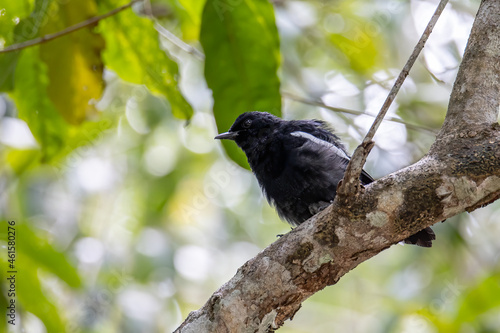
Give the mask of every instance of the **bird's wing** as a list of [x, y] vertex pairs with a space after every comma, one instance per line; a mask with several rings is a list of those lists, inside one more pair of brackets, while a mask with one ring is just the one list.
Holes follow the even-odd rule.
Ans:
[[329, 141], [327, 141], [312, 134], [304, 131], [295, 131], [289, 134], [296, 137], [300, 137], [333, 151], [337, 155], [342, 158], [347, 160], [347, 162], [350, 158], [344, 150], [336, 145]]
[[326, 141], [330, 143], [343, 150], [347, 154], [345, 147], [343, 146], [339, 137], [333, 133], [333, 129], [325, 122], [321, 120], [308, 120], [304, 121], [297, 121], [298, 129], [301, 131], [306, 132], [313, 135], [319, 139]]
[[[292, 136], [304, 138], [309, 142], [325, 148], [332, 152], [339, 158], [345, 161], [346, 166], [350, 159], [350, 158], [345, 149], [341, 144], [338, 137], [337, 137], [326, 128], [324, 123], [320, 121], [315, 121], [307, 124], [308, 126], [301, 126], [300, 130], [297, 130], [290, 133]], [[359, 178], [363, 184], [369, 184], [375, 180], [363, 169]]]

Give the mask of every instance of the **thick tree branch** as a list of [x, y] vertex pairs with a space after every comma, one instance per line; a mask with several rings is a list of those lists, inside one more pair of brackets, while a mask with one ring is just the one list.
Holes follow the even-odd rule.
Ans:
[[481, 124], [489, 124], [497, 121], [500, 99], [500, 86], [499, 82], [500, 72], [500, 1], [484, 1], [480, 7], [475, 21], [459, 71], [461, 75], [458, 75], [454, 85], [445, 121], [442, 129], [443, 135], [466, 129]]
[[299, 309], [302, 302], [314, 293], [337, 282], [341, 277], [362, 262], [420, 230], [464, 211], [471, 211], [492, 202], [500, 196], [500, 125], [485, 128], [473, 138], [463, 138], [456, 141], [449, 149], [436, 156], [424, 158], [416, 164], [385, 177], [368, 186], [355, 204], [347, 207], [336, 203], [282, 237], [240, 268], [235, 276], [217, 291], [200, 310], [192, 312], [176, 332], [265, 332], [279, 327]]
[[[446, 122], [430, 152], [416, 164], [382, 178], [359, 191], [357, 199], [344, 202], [337, 200], [329, 207], [275, 242], [241, 267], [233, 278], [214, 293], [202, 308], [191, 313], [176, 332], [266, 332], [278, 328], [298, 311], [303, 301], [316, 292], [335, 283], [347, 272], [374, 255], [426, 227], [465, 211], [472, 211], [492, 202], [500, 197], [500, 126], [496, 121], [500, 76], [498, 72], [498, 63], [492, 63], [491, 59], [500, 57], [500, 49], [498, 25], [500, 10], [497, 0], [483, 0], [470, 37], [466, 55], [479, 54], [476, 58], [472, 56], [460, 67], [450, 105], [457, 109], [448, 111]], [[474, 112], [487, 114], [482, 116], [469, 115]], [[493, 74], [489, 73], [487, 66], [493, 66]], [[471, 117], [475, 122], [465, 121]], [[468, 93], [465, 99], [461, 93]], [[476, 71], [471, 72], [469, 66]]]

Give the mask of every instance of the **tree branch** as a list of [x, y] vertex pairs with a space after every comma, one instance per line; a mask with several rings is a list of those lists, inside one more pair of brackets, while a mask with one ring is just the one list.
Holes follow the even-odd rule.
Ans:
[[[500, 42], [486, 49], [491, 53], [486, 57], [481, 40], [498, 40], [500, 35], [490, 36], [491, 31], [497, 32], [500, 12], [497, 0], [483, 0], [471, 34], [466, 54], [477, 54], [482, 51], [482, 56], [467, 62], [473, 68], [480, 69], [481, 59], [486, 59], [483, 70], [472, 74], [480, 76], [473, 80], [464, 76], [471, 75], [466, 65], [461, 66], [457, 78], [456, 91], [449, 103], [459, 110], [473, 110], [469, 104], [469, 98], [460, 98], [460, 91], [469, 93], [477, 108], [475, 112], [484, 111], [492, 114], [474, 118], [480, 122], [471, 124], [473, 131], [454, 131], [453, 127], [443, 128], [430, 152], [416, 164], [377, 180], [358, 193], [358, 200], [349, 202], [345, 205], [336, 200], [332, 205], [278, 240], [242, 266], [233, 278], [216, 291], [202, 308], [191, 313], [175, 332], [268, 332], [278, 328], [298, 311], [303, 301], [316, 292], [327, 286], [335, 284], [342, 276], [362, 262], [420, 230], [465, 211], [471, 212], [500, 198], [500, 126], [492, 116], [496, 103], [489, 101], [500, 84], [500, 75], [488, 74], [487, 66], [499, 66], [490, 61], [490, 56], [500, 56]], [[449, 111], [446, 117], [467, 118], [461, 112]], [[476, 83], [483, 80], [490, 81], [481, 85]]]
[[367, 187], [356, 202], [347, 207], [336, 202], [328, 208], [282, 237], [241, 267], [233, 278], [214, 293], [208, 301], [200, 310], [192, 312], [176, 332], [264, 332], [278, 328], [298, 311], [302, 302], [317, 291], [334, 284], [345, 274], [362, 262], [426, 227], [465, 211], [471, 211], [500, 198], [500, 126], [490, 126], [473, 138], [465, 138], [455, 141], [455, 145], [435, 156], [426, 158], [411, 166], [378, 180]]
[[98, 22], [103, 19], [107, 18], [116, 14], [132, 6], [133, 4], [143, 0], [134, 0], [122, 6], [112, 10], [102, 15], [93, 17], [84, 21], [78, 23], [55, 33], [45, 35], [34, 39], [19, 43], [8, 46], [1, 50], [0, 49], [0, 54], [5, 53], [17, 51], [21, 50], [25, 48], [40, 44], [45, 43], [58, 38], [92, 25]]
[[430, 35], [439, 17], [447, 4], [448, 0], [441, 0], [437, 8], [409, 58], [399, 75], [376, 118], [361, 144], [355, 150], [344, 175], [344, 177], [337, 191], [338, 194], [345, 199], [355, 195], [360, 184], [359, 178], [363, 167], [366, 161], [368, 155], [374, 145], [372, 140], [375, 134], [404, 81]]
[[500, 98], [500, 86], [498, 80], [500, 76], [500, 56], [499, 52], [500, 44], [500, 2], [496, 1], [489, 1], [482, 3], [477, 15], [483, 19], [475, 21], [459, 71], [463, 73], [457, 77], [453, 88], [445, 121], [442, 130], [442, 134], [466, 130], [475, 125], [492, 123], [497, 121], [498, 117]]

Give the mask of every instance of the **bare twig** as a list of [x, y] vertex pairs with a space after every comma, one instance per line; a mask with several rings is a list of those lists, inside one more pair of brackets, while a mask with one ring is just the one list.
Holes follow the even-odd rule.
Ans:
[[431, 71], [426, 62], [425, 59], [421, 59], [425, 57], [422, 57], [420, 60], [420, 62], [421, 64], [431, 77], [431, 78], [439, 84], [446, 84], [446, 82], [440, 79]]
[[359, 184], [359, 177], [368, 155], [374, 144], [372, 140], [375, 134], [394, 99], [413, 65], [424, 46], [432, 31], [438, 19], [449, 0], [441, 0], [437, 8], [409, 58], [399, 75], [375, 120], [363, 141], [356, 149], [348, 166], [341, 184], [338, 190], [338, 194], [345, 195], [356, 193], [356, 188]]
[[191, 55], [200, 61], [204, 61], [205, 57], [204, 53], [200, 51], [194, 47], [185, 42], [170, 31], [166, 28], [162, 26], [153, 14], [152, 9], [151, 0], [144, 0], [144, 11], [148, 18], [154, 22], [154, 27], [157, 32], [171, 43], [183, 51]]
[[103, 19], [107, 18], [116, 14], [132, 6], [133, 4], [143, 0], [133, 0], [127, 4], [112, 10], [102, 15], [96, 16], [66, 28], [60, 31], [23, 42], [11, 45], [1, 50], [0, 49], [0, 54], [5, 53], [17, 51], [21, 50], [25, 48], [44, 43], [58, 38], [79, 30], [92, 25], [98, 22]]
[[200, 51], [194, 47], [188, 44], [167, 29], [160, 24], [157, 20], [153, 18], [154, 22], [154, 26], [158, 33], [180, 49], [189, 54], [190, 54], [199, 60], [203, 61], [205, 59], [205, 55]]
[[[286, 98], [301, 103], [319, 107], [330, 110], [336, 112], [345, 113], [355, 115], [364, 115], [372, 117], [376, 117], [375, 115], [371, 114], [361, 111], [343, 108], [329, 106], [319, 101], [303, 98], [287, 92], [281, 92], [281, 95]], [[408, 123], [401, 119], [394, 117], [387, 117], [383, 120], [399, 123], [405, 125], [407, 128], [415, 130], [423, 130], [429, 132], [433, 134], [437, 134], [437, 130], [427, 127]]]

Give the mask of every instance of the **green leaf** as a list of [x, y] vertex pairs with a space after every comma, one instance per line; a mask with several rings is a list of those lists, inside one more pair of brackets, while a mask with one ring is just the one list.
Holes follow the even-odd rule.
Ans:
[[39, 143], [42, 151], [42, 156], [41, 161], [46, 162], [59, 153], [64, 146], [67, 133], [67, 125], [63, 118], [57, 111], [51, 101], [46, 94], [46, 90], [49, 85], [46, 65], [40, 60], [37, 46], [23, 50], [15, 73], [15, 89], [11, 96], [15, 102], [18, 112], [18, 117], [26, 121], [32, 133]]
[[360, 29], [358, 29], [348, 37], [341, 34], [332, 34], [330, 38], [331, 42], [341, 51], [346, 58], [347, 62], [343, 65], [361, 74], [370, 74], [374, 69], [375, 64], [377, 63], [378, 53], [376, 44], [374, 40]]
[[[18, 325], [20, 310], [27, 311], [37, 316], [44, 324], [48, 332], [66, 332], [63, 318], [61, 318], [60, 311], [47, 296], [41, 285], [39, 277], [39, 269], [43, 268], [48, 270], [55, 274], [73, 286], [80, 286], [79, 278], [74, 268], [68, 264], [64, 256], [60, 253], [56, 251], [45, 241], [34, 235], [33, 231], [25, 225], [16, 223], [15, 227], [15, 237], [16, 255], [12, 270], [18, 273], [6, 273], [6, 277], [2, 274], [1, 284], [4, 291], [10, 281], [6, 279], [12, 274], [15, 275], [15, 287], [16, 311], [17, 315], [16, 320], [16, 325]], [[7, 221], [3, 219], [0, 223], [2, 230], [0, 233], [0, 239], [2, 242], [7, 240]], [[8, 267], [6, 251], [1, 251], [0, 262], [1, 267]], [[0, 305], [4, 305], [6, 300], [11, 300], [3, 298], [0, 301]]]
[[[33, 12], [28, 16], [32, 6], [26, 1], [6, 1], [0, 7], [0, 43], [3, 42], [7, 46], [25, 41], [34, 38], [38, 36], [40, 26], [44, 16], [47, 11], [47, 6], [54, 0], [47, 0], [43, 1], [39, 0], [35, 2]], [[12, 91], [14, 88], [14, 74], [21, 51], [15, 51], [8, 53], [0, 54], [0, 86], [0, 91]]]
[[17, 23], [20, 18], [23, 18], [29, 15], [31, 10], [31, 6], [27, 1], [3, 1], [0, 5], [0, 39], [3, 39], [7, 45], [16, 39], [14, 37], [13, 30], [18, 23]]
[[[94, 102], [100, 99], [104, 86], [104, 82], [102, 78], [103, 70], [103, 64], [100, 55], [104, 47], [104, 39], [98, 34], [92, 31], [92, 27], [88, 27], [40, 45], [40, 51], [41, 59], [47, 64], [49, 83], [47, 90], [48, 95], [55, 107], [69, 124], [79, 124], [86, 119], [96, 115]], [[87, 1], [71, 0], [62, 2], [54, 1], [49, 9], [52, 15], [46, 15], [46, 22], [42, 27], [40, 33], [44, 35], [64, 30], [65, 28], [97, 15], [97, 7], [94, 1]]]
[[12, 149], [7, 151], [6, 157], [6, 161], [11, 168], [15, 173], [16, 175], [20, 175], [30, 168], [34, 163], [34, 162], [40, 158], [40, 151], [37, 149], [24, 149], [20, 150]]
[[[205, 68], [205, 75], [209, 88], [213, 90], [214, 106], [214, 113], [219, 132], [227, 131], [238, 115], [247, 111], [266, 111], [281, 116], [280, 82], [277, 74], [280, 59], [279, 46], [279, 37], [275, 23], [273, 7], [268, 1], [262, 0], [253, 1], [249, 0], [242, 1], [235, 5], [230, 2], [218, 0], [207, 0], [203, 12], [200, 39], [206, 55]], [[224, 147], [231, 158], [239, 164], [248, 168], [245, 156], [232, 142], [223, 142]]]
[[71, 287], [76, 288], [80, 287], [81, 283], [79, 276], [75, 268], [69, 263], [64, 254], [54, 249], [48, 241], [48, 237], [40, 237], [25, 224], [16, 224], [17, 244], [20, 257], [21, 256], [30, 258], [34, 262], [36, 262], [38, 266], [43, 268], [57, 276]]
[[65, 325], [61, 316], [61, 311], [48, 299], [43, 290], [39, 279], [37, 270], [38, 266], [36, 262], [27, 257], [19, 260], [19, 265], [23, 270], [18, 273], [17, 278], [17, 299], [22, 308], [38, 317], [44, 324], [48, 332], [66, 332]]
[[478, 318], [492, 309], [500, 308], [500, 300], [498, 296], [500, 293], [500, 274], [495, 274], [488, 277], [478, 283], [478, 285], [466, 291], [461, 300], [459, 310], [455, 319], [455, 321], [462, 322], [472, 322], [477, 321]]
[[[157, 33], [152, 22], [148, 19], [139, 17], [131, 10], [126, 10], [106, 20], [100, 21], [99, 28], [106, 41], [106, 48], [103, 56], [107, 67], [113, 70], [124, 80], [137, 84], [144, 84], [153, 92], [158, 93], [166, 97], [170, 104], [174, 115], [179, 118], [189, 119], [193, 113], [191, 106], [185, 100], [178, 88], [178, 68], [177, 63], [170, 59], [164, 50], [160, 46]], [[105, 1], [108, 9], [120, 6], [119, 1]]]
[[1, 54], [0, 57], [0, 67], [2, 70], [0, 73], [0, 92], [4, 92], [11, 91], [14, 87], [14, 75], [15, 69], [17, 65], [19, 54], [19, 52], [11, 52], [13, 53]]
[[334, 47], [339, 50], [341, 56], [335, 58], [341, 68], [351, 70], [368, 78], [377, 68], [381, 60], [381, 55], [386, 49], [383, 37], [383, 33], [376, 29], [383, 29], [375, 14], [371, 17], [366, 17], [359, 14], [360, 11], [363, 12], [362, 6], [367, 6], [363, 3], [354, 1], [345, 1], [340, 3], [336, 10], [338, 15], [342, 17], [345, 25], [343, 32], [330, 34], [329, 38]]
[[205, 0], [169, 0], [168, 2], [172, 7], [180, 21], [180, 26], [182, 33], [182, 40], [188, 41], [197, 40], [199, 36], [200, 27], [201, 23], [201, 16]]

